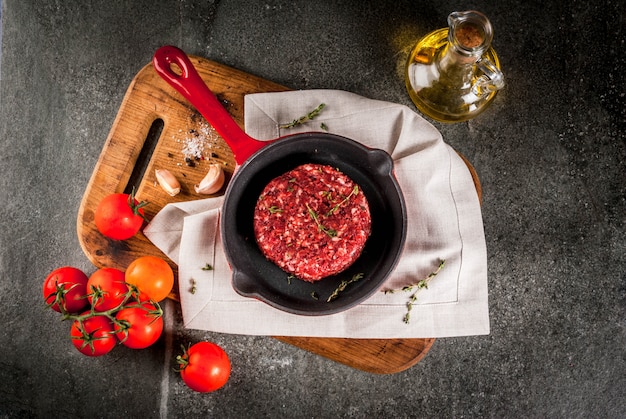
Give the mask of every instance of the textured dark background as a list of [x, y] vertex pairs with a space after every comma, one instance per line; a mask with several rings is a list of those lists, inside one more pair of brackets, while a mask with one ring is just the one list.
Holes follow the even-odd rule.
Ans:
[[[3, 0], [0, 102], [0, 325], [0, 417], [564, 417], [626, 417], [626, 177], [624, 3], [619, 1], [512, 1], [484, 2], [395, 0], [391, 1], [193, 1], [189, 0], [103, 1]], [[49, 271], [63, 265], [74, 265], [92, 273], [93, 268], [80, 250], [75, 227], [79, 202], [128, 85], [160, 45], [169, 44], [296, 89], [323, 88], [343, 89], [372, 98], [412, 105], [405, 90], [401, 69], [411, 48], [420, 36], [445, 25], [449, 12], [470, 9], [484, 11], [495, 28], [494, 46], [500, 57], [508, 84], [488, 111], [470, 122], [450, 125], [435, 123], [447, 142], [473, 162], [484, 187], [483, 215], [488, 251], [491, 327], [490, 336], [438, 339], [425, 359], [404, 373], [382, 376], [357, 371], [266, 337], [222, 335], [181, 329], [179, 307], [171, 302], [165, 308], [175, 327], [156, 346], [140, 352], [117, 348], [109, 355], [95, 360], [82, 356], [68, 343], [68, 325], [42, 306], [41, 283]], [[205, 339], [220, 343], [230, 355], [234, 369], [228, 385], [217, 393], [203, 395], [189, 392], [173, 369], [173, 354], [181, 343]]]

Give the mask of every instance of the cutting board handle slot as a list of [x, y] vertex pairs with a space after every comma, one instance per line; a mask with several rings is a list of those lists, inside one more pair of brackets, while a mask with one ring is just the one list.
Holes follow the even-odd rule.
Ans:
[[157, 118], [152, 123], [137, 159], [136, 163], [132, 171], [127, 184], [123, 192], [129, 194], [134, 190], [138, 189], [152, 156], [163, 130], [164, 122], [161, 118]]

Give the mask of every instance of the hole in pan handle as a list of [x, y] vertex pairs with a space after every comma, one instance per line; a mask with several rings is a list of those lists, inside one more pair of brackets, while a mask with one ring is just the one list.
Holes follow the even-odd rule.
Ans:
[[[223, 138], [232, 150], [238, 166], [244, 163], [249, 157], [270, 142], [264, 141], [259, 141], [247, 135], [239, 126], [205, 83], [188, 57], [182, 50], [173, 46], [163, 46], [156, 51], [153, 57], [153, 66], [158, 74], [189, 101]], [[175, 71], [174, 66], [178, 67], [179, 71]]]

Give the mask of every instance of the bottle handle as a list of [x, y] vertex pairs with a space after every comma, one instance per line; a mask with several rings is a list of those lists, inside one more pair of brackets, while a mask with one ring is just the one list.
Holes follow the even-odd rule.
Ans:
[[480, 98], [503, 88], [505, 84], [504, 79], [504, 75], [492, 61], [486, 58], [483, 58], [476, 62], [477, 68], [484, 74], [478, 77], [472, 86], [472, 92]]

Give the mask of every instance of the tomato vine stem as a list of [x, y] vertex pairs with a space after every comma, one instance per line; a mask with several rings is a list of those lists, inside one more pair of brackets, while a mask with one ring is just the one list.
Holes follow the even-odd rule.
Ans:
[[[61, 308], [62, 320], [73, 320], [77, 321], [81, 324], [88, 319], [97, 316], [102, 316], [106, 317], [114, 324], [124, 329], [123, 321], [118, 320], [115, 315], [119, 311], [124, 308], [139, 308], [146, 311], [152, 316], [154, 316], [154, 321], [163, 315], [163, 311], [159, 304], [151, 299], [142, 301], [140, 298], [140, 293], [137, 287], [132, 284], [126, 283], [128, 290], [125, 294], [123, 299], [117, 306], [105, 311], [99, 311], [94, 308], [99, 298], [102, 298], [102, 290], [98, 287], [92, 287], [92, 293], [85, 297], [91, 296], [93, 302], [88, 312], [80, 314], [73, 314], [68, 312], [64, 309], [64, 305], [58, 305]], [[150, 303], [154, 308], [146, 307], [146, 303]]]

